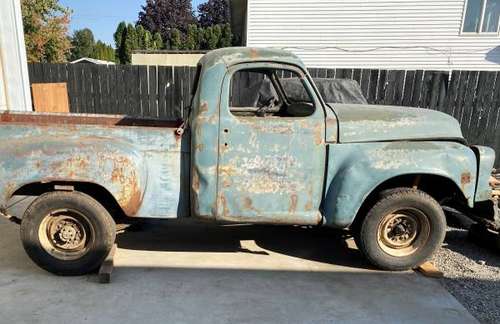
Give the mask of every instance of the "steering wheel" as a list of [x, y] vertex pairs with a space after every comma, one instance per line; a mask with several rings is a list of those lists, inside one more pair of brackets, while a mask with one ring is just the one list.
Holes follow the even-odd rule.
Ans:
[[260, 117], [265, 117], [265, 115], [271, 111], [272, 111], [272, 108], [274, 108], [277, 102], [276, 98], [272, 97], [271, 97], [265, 101], [264, 104], [261, 105], [256, 112], [256, 115]]

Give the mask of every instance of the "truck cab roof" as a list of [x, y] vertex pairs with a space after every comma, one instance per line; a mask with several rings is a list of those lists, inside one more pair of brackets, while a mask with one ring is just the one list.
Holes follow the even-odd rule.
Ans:
[[256, 62], [270, 62], [290, 64], [297, 66], [305, 70], [306, 69], [302, 61], [294, 54], [285, 50], [269, 48], [245, 47], [231, 47], [229, 48], [224, 48], [211, 51], [202, 57], [200, 64], [207, 68], [219, 64], [223, 64], [227, 67], [238, 64]]

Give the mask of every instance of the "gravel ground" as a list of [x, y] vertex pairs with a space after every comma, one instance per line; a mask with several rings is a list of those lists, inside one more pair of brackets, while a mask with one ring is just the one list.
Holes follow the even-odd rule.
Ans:
[[444, 246], [434, 255], [432, 262], [436, 265], [438, 269], [444, 273], [444, 285], [453, 296], [467, 308], [470, 313], [474, 316], [482, 323], [500, 323], [500, 253], [491, 249], [478, 246], [467, 239], [467, 231], [454, 228], [450, 228], [447, 233]]

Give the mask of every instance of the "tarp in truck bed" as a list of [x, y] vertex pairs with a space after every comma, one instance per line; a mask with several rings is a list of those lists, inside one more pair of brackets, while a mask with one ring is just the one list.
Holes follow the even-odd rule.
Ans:
[[[367, 104], [367, 100], [363, 95], [360, 86], [355, 80], [345, 79], [314, 78], [314, 81], [319, 91], [325, 102], [332, 103], [366, 104]], [[305, 89], [298, 79], [282, 79], [281, 81], [285, 91], [294, 101], [308, 101], [308, 96], [305, 92]]]

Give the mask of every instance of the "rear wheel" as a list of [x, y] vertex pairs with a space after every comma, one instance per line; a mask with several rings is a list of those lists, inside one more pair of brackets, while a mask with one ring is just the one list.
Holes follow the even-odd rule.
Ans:
[[443, 210], [437, 201], [422, 191], [408, 188], [399, 188], [382, 195], [380, 200], [372, 207], [362, 222], [356, 237], [356, 242], [359, 248], [372, 264], [380, 268], [388, 270], [405, 270], [414, 268], [427, 260], [440, 246], [443, 242], [446, 230], [446, 222]]
[[96, 270], [110, 251], [115, 240], [116, 231], [114, 221], [106, 209], [91, 197], [79, 192], [51, 192], [42, 195], [34, 201], [26, 211], [21, 223], [21, 240], [27, 253], [34, 262], [45, 270], [62, 275], [82, 275]]

